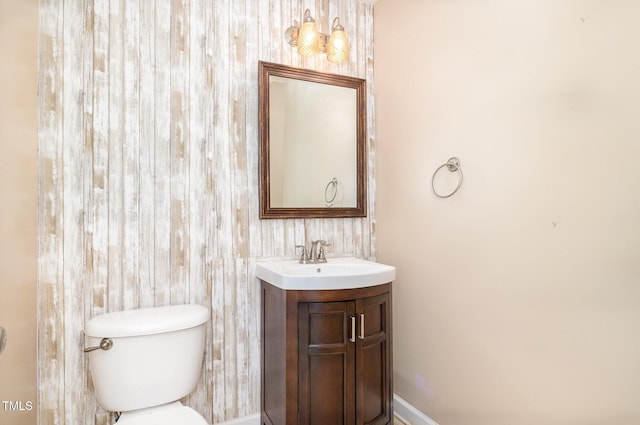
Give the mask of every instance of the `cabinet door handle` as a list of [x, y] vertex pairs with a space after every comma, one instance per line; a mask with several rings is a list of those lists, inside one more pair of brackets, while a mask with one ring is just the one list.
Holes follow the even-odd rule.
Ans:
[[356, 333], [356, 317], [354, 316], [350, 316], [351, 324], [351, 331], [349, 340], [353, 343], [356, 339], [355, 335]]
[[365, 314], [360, 314], [360, 333], [359, 337], [360, 339], [364, 339], [365, 337]]

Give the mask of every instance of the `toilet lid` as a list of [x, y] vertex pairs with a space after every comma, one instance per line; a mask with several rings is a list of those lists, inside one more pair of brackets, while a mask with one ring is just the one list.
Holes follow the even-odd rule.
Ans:
[[117, 422], [117, 425], [174, 425], [178, 424], [183, 425], [209, 425], [207, 421], [197, 412], [188, 406], [179, 406], [179, 407], [168, 409], [163, 409], [156, 411], [153, 410], [143, 413], [128, 415], [124, 413]]

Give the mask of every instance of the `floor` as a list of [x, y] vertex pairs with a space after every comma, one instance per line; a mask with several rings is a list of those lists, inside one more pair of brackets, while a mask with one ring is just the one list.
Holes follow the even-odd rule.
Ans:
[[396, 416], [394, 419], [394, 425], [408, 425], [398, 419]]

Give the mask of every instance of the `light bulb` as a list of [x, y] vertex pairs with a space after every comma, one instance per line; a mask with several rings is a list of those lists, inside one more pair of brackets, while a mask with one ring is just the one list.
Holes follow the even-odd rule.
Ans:
[[349, 58], [349, 45], [343, 26], [339, 22], [338, 18], [335, 18], [334, 23], [327, 47], [327, 59], [332, 62], [337, 63], [345, 61]]
[[316, 54], [320, 51], [319, 38], [316, 22], [310, 15], [309, 9], [307, 9], [304, 14], [304, 21], [298, 33], [297, 44], [298, 53], [303, 56], [308, 56]]

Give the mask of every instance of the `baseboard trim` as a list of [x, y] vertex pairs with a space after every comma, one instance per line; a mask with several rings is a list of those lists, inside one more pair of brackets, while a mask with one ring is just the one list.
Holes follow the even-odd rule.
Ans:
[[[397, 417], [408, 425], [438, 425], [437, 423], [400, 397], [396, 394], [394, 394], [394, 413]], [[260, 414], [255, 414], [245, 417], [236, 419], [220, 424], [221, 425], [259, 425], [260, 421]]]
[[437, 423], [403, 399], [396, 394], [394, 394], [394, 414], [402, 421], [409, 425], [438, 425]]

